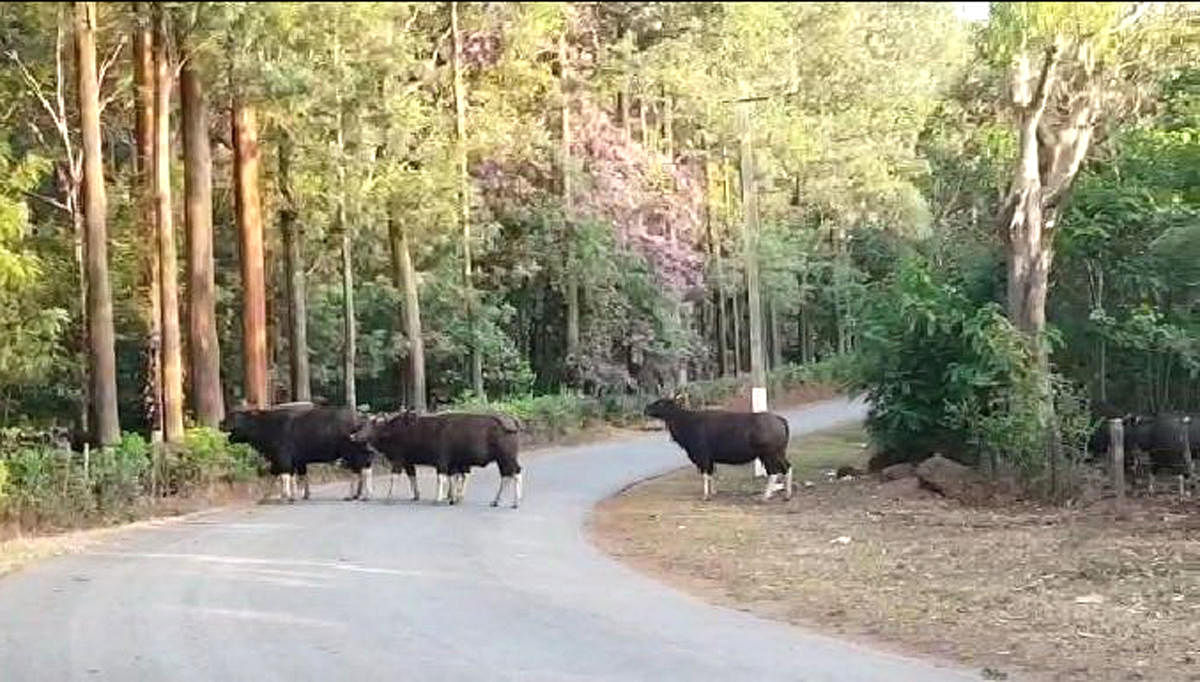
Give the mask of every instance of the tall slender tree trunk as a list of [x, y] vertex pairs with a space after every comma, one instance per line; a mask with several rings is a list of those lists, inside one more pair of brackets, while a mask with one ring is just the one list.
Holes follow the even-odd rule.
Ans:
[[783, 342], [776, 300], [774, 297], [770, 297], [767, 302], [771, 331], [770, 339], [771, 355], [771, 369], [777, 369], [783, 365]]
[[357, 407], [357, 400], [355, 374], [356, 360], [356, 323], [354, 307], [353, 274], [350, 231], [345, 226], [343, 217], [341, 252], [342, 260], [343, 314], [343, 332], [345, 341], [343, 361], [344, 389], [346, 405], [353, 408]]
[[291, 179], [290, 167], [292, 147], [291, 135], [285, 129], [280, 136], [278, 159], [281, 202], [279, 217], [285, 253], [285, 274], [288, 300], [289, 370], [291, 401], [311, 401], [311, 383], [307, 336], [307, 316], [305, 274], [302, 252], [303, 233], [296, 220], [297, 214]]
[[154, 165], [155, 213], [158, 235], [162, 313], [162, 363], [164, 440], [168, 443], [180, 443], [183, 438], [183, 403], [181, 335], [179, 313], [176, 240], [172, 212], [170, 177], [170, 96], [173, 74], [167, 51], [166, 13], [159, 4], [154, 6], [155, 33], [154, 57], [155, 77]]
[[559, 38], [561, 133], [560, 170], [562, 174], [562, 198], [564, 210], [566, 248], [566, 290], [565, 294], [567, 307], [566, 324], [567, 355], [570, 362], [579, 363], [580, 307], [580, 296], [578, 279], [576, 270], [572, 214], [573, 202], [571, 176], [571, 145], [568, 61], [566, 33], [565, 29]]
[[[340, 234], [341, 242], [343, 309], [343, 375], [345, 404], [352, 408], [357, 408], [356, 381], [356, 324], [354, 302], [351, 229], [346, 219], [345, 114], [340, 88], [335, 86], [336, 102], [336, 150], [337, 191], [334, 234]], [[334, 74], [340, 76], [341, 64], [340, 36], [335, 31], [333, 48]]]
[[82, 206], [84, 218], [86, 271], [87, 277], [88, 358], [91, 371], [92, 439], [100, 445], [112, 445], [120, 440], [116, 382], [115, 341], [107, 256], [106, 196], [101, 145], [99, 94], [95, 48], [97, 23], [95, 2], [76, 2], [74, 6], [74, 37], [77, 67], [77, 90], [82, 138], [83, 179]]
[[733, 360], [733, 376], [742, 376], [745, 366], [741, 364], [743, 355], [742, 350], [742, 316], [739, 303], [741, 293], [740, 288], [735, 285], [733, 290], [730, 295], [733, 346], [732, 350]]
[[183, 122], [185, 185], [185, 212], [188, 250], [188, 306], [192, 401], [198, 424], [217, 429], [224, 416], [224, 405], [220, 377], [220, 352], [216, 323], [215, 302], [216, 296], [213, 251], [212, 200], [212, 170], [207, 103], [194, 60], [189, 58], [183, 63], [180, 74], [180, 88]]
[[474, 393], [480, 399], [487, 400], [484, 388], [482, 366], [482, 354], [475, 316], [475, 295], [472, 277], [469, 178], [467, 164], [465, 118], [465, 90], [462, 71], [462, 41], [458, 17], [458, 2], [451, 2], [450, 6], [453, 43], [453, 63], [456, 121], [456, 149], [459, 174], [459, 186], [463, 255], [463, 274], [471, 350], [471, 374]]
[[663, 135], [668, 162], [674, 163], [675, 152], [674, 145], [674, 97], [669, 95], [664, 97], [663, 107]]
[[163, 435], [162, 409], [160, 265], [155, 214], [153, 157], [154, 137], [154, 70], [153, 55], [154, 35], [152, 30], [149, 5], [145, 3], [133, 3], [136, 25], [133, 38], [135, 95], [135, 125], [137, 177], [137, 197], [141, 239], [140, 250], [143, 259], [142, 278], [146, 293], [144, 317], [147, 325], [145, 402], [151, 442], [161, 442]]
[[[740, 136], [740, 147], [742, 187], [742, 204], [744, 220], [744, 253], [746, 276], [751, 378], [751, 408], [754, 413], [768, 410], [763, 341], [762, 305], [760, 287], [758, 256], [759, 215], [756, 174], [751, 124], [751, 101], [738, 102], [737, 119]], [[755, 476], [761, 476], [767, 474], [759, 460], [755, 460]]]
[[263, 408], [269, 404], [267, 366], [265, 274], [259, 178], [260, 155], [255, 110], [235, 89], [232, 105], [232, 128], [234, 160], [236, 213], [240, 239], [240, 253], [243, 295], [242, 329], [243, 338], [244, 396], [250, 407]]
[[418, 412], [426, 412], [426, 385], [423, 335], [420, 313], [419, 294], [411, 254], [411, 248], [408, 230], [393, 214], [389, 219], [389, 226], [392, 236], [395, 259], [395, 273], [397, 284], [404, 296], [404, 315], [405, 331], [408, 342], [408, 373], [411, 389], [411, 407]]

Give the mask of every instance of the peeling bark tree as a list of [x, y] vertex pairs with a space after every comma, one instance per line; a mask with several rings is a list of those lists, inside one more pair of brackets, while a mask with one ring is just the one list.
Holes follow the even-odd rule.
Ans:
[[212, 167], [207, 104], [193, 55], [184, 61], [180, 73], [180, 88], [183, 124], [185, 187], [185, 214], [187, 241], [188, 317], [192, 403], [198, 424], [217, 429], [224, 416], [224, 405], [220, 379], [220, 358], [215, 309], [216, 292], [213, 253], [212, 200]]
[[90, 423], [92, 439], [100, 445], [112, 445], [120, 440], [116, 383], [115, 340], [107, 257], [106, 197], [101, 152], [99, 91], [96, 63], [96, 4], [91, 2], [79, 2], [74, 4], [74, 38], [77, 63], [77, 90], [82, 138], [83, 183], [82, 188], [87, 289], [88, 357], [90, 368], [91, 418]]
[[155, 215], [159, 244], [162, 335], [163, 428], [165, 442], [174, 443], [183, 442], [183, 410], [182, 361], [177, 276], [177, 256], [172, 211], [170, 177], [170, 139], [169, 118], [170, 98], [173, 76], [167, 52], [167, 37], [165, 12], [160, 5], [155, 5], [155, 20], [154, 69], [155, 73], [154, 164]]
[[265, 287], [263, 239], [259, 185], [259, 153], [255, 109], [235, 92], [232, 107], [232, 129], [234, 161], [236, 213], [240, 239], [240, 253], [243, 293], [243, 309], [242, 316], [243, 340], [244, 393], [247, 403], [254, 407], [262, 408], [268, 406]]
[[141, 227], [143, 267], [142, 276], [146, 294], [144, 314], [148, 331], [146, 343], [146, 385], [144, 398], [152, 442], [160, 442], [162, 438], [161, 316], [160, 267], [154, 203], [153, 147], [154, 143], [154, 76], [153, 53], [154, 36], [151, 28], [149, 6], [144, 3], [133, 3], [137, 22], [134, 33], [135, 130], [138, 197], [138, 213]]

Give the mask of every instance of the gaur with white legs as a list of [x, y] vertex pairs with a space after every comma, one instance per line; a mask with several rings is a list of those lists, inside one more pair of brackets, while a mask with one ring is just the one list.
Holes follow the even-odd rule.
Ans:
[[645, 415], [665, 421], [672, 440], [684, 449], [690, 461], [697, 467], [703, 478], [703, 499], [707, 500], [713, 492], [714, 465], [718, 463], [741, 465], [759, 459], [769, 474], [763, 496], [764, 501], [770, 499], [775, 492], [783, 490], [785, 499], [790, 499], [793, 490], [792, 469], [786, 453], [789, 440], [789, 428], [786, 419], [772, 413], [747, 413], [712, 410], [689, 410], [679, 403], [678, 396], [674, 399], [660, 399], [645, 407]]
[[[500, 472], [501, 484], [491, 506], [497, 506], [507, 489], [514, 486], [511, 498], [513, 508], [518, 508], [521, 498], [521, 468], [518, 462], [518, 434], [521, 423], [508, 415], [492, 414], [451, 413], [421, 415], [410, 411], [397, 415], [372, 418], [350, 437], [356, 442], [367, 445], [390, 460], [394, 471], [402, 469], [407, 473], [416, 465], [435, 467], [438, 475], [436, 502], [459, 503], [465, 492], [466, 479], [472, 467], [484, 467], [495, 461]], [[416, 497], [415, 478], [410, 475]]]
[[268, 460], [271, 473], [280, 477], [282, 488], [281, 499], [295, 501], [297, 487], [303, 487], [303, 499], [310, 498], [306, 467], [312, 463], [341, 461], [359, 476], [347, 499], [369, 500], [372, 491], [371, 474], [372, 453], [364, 445], [350, 441], [350, 436], [362, 425], [362, 418], [352, 409], [316, 406], [310, 403], [290, 403], [266, 409], [231, 409], [222, 425], [222, 429], [230, 434], [230, 442], [249, 444]]

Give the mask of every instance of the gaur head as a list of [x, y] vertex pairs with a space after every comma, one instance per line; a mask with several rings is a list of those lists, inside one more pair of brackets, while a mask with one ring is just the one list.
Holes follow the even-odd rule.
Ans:
[[644, 414], [649, 417], [661, 419], [665, 419], [685, 409], [686, 399], [682, 394], [678, 394], [669, 398], [661, 398], [649, 404], [644, 410]]
[[243, 405], [243, 406], [230, 410], [226, 414], [220, 425], [220, 429], [228, 433], [230, 443], [248, 443], [256, 430], [257, 424], [256, 416], [261, 413], [261, 410], [252, 409]]
[[378, 436], [382, 427], [395, 415], [385, 414], [371, 415], [359, 420], [357, 430], [349, 436], [351, 441], [358, 444], [367, 443]]

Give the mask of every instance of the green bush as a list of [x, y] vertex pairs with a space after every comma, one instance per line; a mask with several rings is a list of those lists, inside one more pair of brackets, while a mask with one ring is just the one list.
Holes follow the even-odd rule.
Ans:
[[212, 428], [196, 427], [186, 430], [183, 444], [167, 456], [165, 478], [169, 490], [179, 493], [210, 489], [220, 483], [231, 483], [252, 480], [260, 475], [262, 458], [251, 448], [244, 444], [230, 444], [226, 433]]
[[138, 435], [133, 433], [124, 433], [120, 443], [114, 447], [95, 450], [90, 453], [88, 478], [97, 509], [102, 514], [113, 514], [120, 513], [139, 502], [147, 488], [147, 478], [150, 471], [149, 445]]
[[[1041, 488], [1057, 472], [1049, 452], [1062, 451], [1064, 466], [1078, 457], [1087, 432], [1086, 402], [1068, 382], [1041, 370], [1032, 346], [1021, 332], [1014, 328], [998, 305], [988, 300], [988, 289], [972, 286], [970, 278], [950, 270], [935, 271], [924, 261], [915, 257], [904, 260], [893, 279], [882, 285], [864, 314], [858, 386], [866, 390], [871, 404], [866, 427], [883, 455], [880, 463], [917, 460], [936, 451], [969, 464], [989, 463], [996, 470], [1013, 471], [1034, 488]], [[1052, 414], [1044, 409], [1046, 390], [1051, 391], [1056, 409]]]

